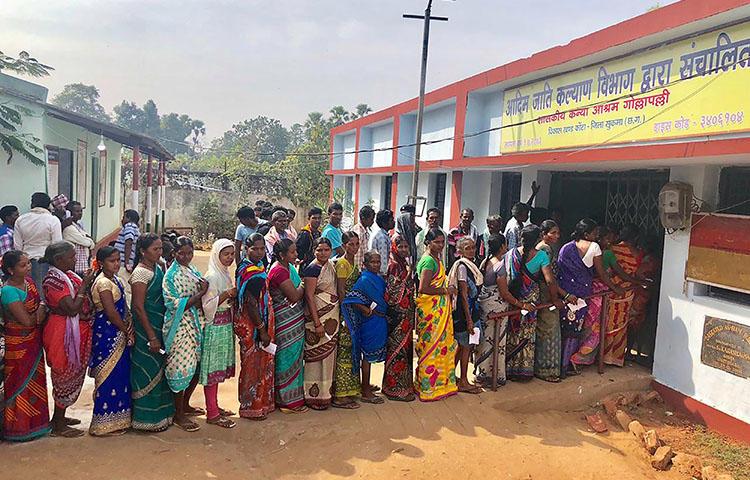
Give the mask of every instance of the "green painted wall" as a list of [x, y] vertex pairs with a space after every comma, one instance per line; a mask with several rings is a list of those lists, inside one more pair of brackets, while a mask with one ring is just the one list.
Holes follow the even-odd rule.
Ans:
[[[105, 138], [107, 149], [107, 160], [105, 180], [106, 196], [102, 207], [98, 201], [99, 173], [99, 153], [97, 149], [100, 139], [99, 132], [92, 132], [73, 124], [45, 115], [43, 107], [35, 103], [8, 94], [0, 89], [0, 103], [25, 107], [31, 110], [32, 114], [24, 117], [20, 132], [39, 138], [38, 146], [45, 148], [45, 152], [40, 155], [46, 160], [46, 147], [56, 147], [73, 151], [74, 174], [73, 181], [73, 199], [81, 201], [77, 185], [78, 162], [86, 161], [85, 206], [83, 222], [85, 227], [99, 240], [119, 228], [121, 216], [123, 191], [120, 172], [121, 166], [121, 144]], [[48, 166], [36, 166], [16, 151], [10, 163], [5, 152], [0, 152], [0, 206], [10, 204], [17, 205], [22, 213], [29, 210], [31, 194], [37, 191], [46, 191], [51, 197], [57, 194], [57, 185], [48, 185]], [[87, 153], [83, 159], [78, 158], [78, 140], [87, 142]], [[0, 87], [8, 88], [12, 85], [7, 82], [0, 82]], [[22, 86], [28, 87], [28, 82], [20, 81]], [[116, 173], [113, 183], [112, 168]], [[111, 192], [114, 187], [114, 203]]]

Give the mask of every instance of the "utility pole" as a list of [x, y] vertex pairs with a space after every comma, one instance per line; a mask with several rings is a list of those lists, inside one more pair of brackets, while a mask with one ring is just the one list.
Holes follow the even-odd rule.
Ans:
[[421, 149], [424, 109], [425, 98], [426, 76], [430, 25], [430, 21], [448, 21], [448, 17], [431, 16], [432, 0], [428, 0], [424, 15], [403, 14], [403, 18], [416, 19], [423, 19], [424, 23], [421, 66], [419, 99], [416, 123], [416, 128], [415, 153], [411, 194], [408, 202], [416, 207], [417, 201], [419, 166], [421, 154]]

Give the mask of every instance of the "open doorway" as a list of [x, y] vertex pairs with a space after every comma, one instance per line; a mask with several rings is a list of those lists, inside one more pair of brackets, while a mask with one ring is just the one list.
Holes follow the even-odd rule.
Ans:
[[[658, 193], [669, 180], [669, 170], [636, 170], [620, 172], [552, 172], [549, 206], [560, 212], [562, 217], [563, 242], [568, 238], [578, 220], [587, 217], [618, 230], [626, 224], [633, 223], [640, 228], [639, 250], [660, 262], [663, 257], [663, 247], [664, 233], [660, 223], [658, 211]], [[652, 292], [645, 308], [645, 314], [642, 322], [638, 328], [632, 332], [630, 343], [633, 347], [631, 353], [635, 361], [648, 366], [652, 364], [658, 312], [658, 301], [659, 295], [658, 287]]]

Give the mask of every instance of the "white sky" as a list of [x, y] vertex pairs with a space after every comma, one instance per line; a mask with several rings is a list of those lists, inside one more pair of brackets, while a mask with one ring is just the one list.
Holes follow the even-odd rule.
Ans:
[[[101, 91], [103, 105], [109, 111], [124, 99], [141, 104], [150, 97], [157, 103], [160, 113], [181, 112], [206, 121], [208, 138], [216, 137], [236, 122], [259, 115], [278, 118], [286, 125], [303, 121], [309, 111], [326, 111], [335, 104], [351, 109], [358, 103], [367, 103], [376, 111], [417, 95], [422, 26], [418, 20], [402, 20], [401, 13], [422, 13], [426, 0], [159, 0], [2, 0], [0, 51], [13, 55], [23, 49], [56, 69], [50, 77], [37, 81], [50, 88], [50, 99], [67, 83], [95, 84]], [[435, 0], [433, 15], [450, 16], [450, 22], [432, 22], [427, 89], [435, 88], [545, 49], [640, 14], [656, 4], [658, 0], [523, 0], [458, 0], [454, 2]]]

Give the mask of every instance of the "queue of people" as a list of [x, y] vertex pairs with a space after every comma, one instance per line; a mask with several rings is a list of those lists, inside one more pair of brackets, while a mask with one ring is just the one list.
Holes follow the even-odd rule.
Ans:
[[[427, 229], [416, 227], [414, 206], [403, 206], [397, 219], [391, 211], [363, 207], [352, 231], [341, 231], [342, 205], [330, 204], [325, 225], [320, 207], [308, 211], [308, 222], [298, 233], [290, 225], [290, 210], [263, 204], [239, 208], [235, 238], [215, 240], [205, 274], [193, 266], [194, 247], [191, 238], [140, 233], [138, 212], [126, 210], [117, 242], [98, 249], [89, 265], [92, 246], [80, 222], [80, 203], [66, 202], [69, 215], [50, 213], [51, 198], [35, 193], [30, 213], [18, 216], [18, 210], [3, 206], [0, 239], [11, 229], [15, 246], [2, 254], [4, 281], [0, 295], [5, 331], [5, 407], [2, 437], [19, 442], [47, 435], [74, 437], [85, 434], [66, 410], [78, 400], [87, 371], [96, 384], [90, 435], [111, 437], [132, 430], [160, 432], [174, 425], [190, 433], [201, 429], [194, 417], [205, 416], [207, 425], [235, 428], [234, 412], [219, 406], [218, 385], [238, 374], [239, 417], [262, 421], [277, 409], [288, 415], [331, 408], [351, 409], [392, 401], [434, 401], [459, 393], [478, 394], [491, 385], [534, 378], [557, 382], [591, 364], [600, 348], [606, 363], [623, 366], [629, 331], [641, 321], [644, 288], [654, 265], [638, 246], [638, 228], [628, 224], [618, 234], [587, 218], [578, 222], [571, 241], [560, 246], [560, 228], [553, 219], [529, 225], [529, 204], [517, 204], [503, 234], [500, 216], [490, 216], [483, 234], [473, 223], [473, 211], [464, 208], [458, 225], [448, 233], [440, 228], [441, 212], [434, 208], [427, 211]], [[606, 291], [610, 294], [604, 345], [599, 345], [601, 297], [591, 296]], [[197, 384], [203, 385], [206, 410], [190, 405]], [[50, 419], [45, 363], [50, 369], [54, 409]], [[372, 382], [372, 363], [384, 363], [382, 382]]]

